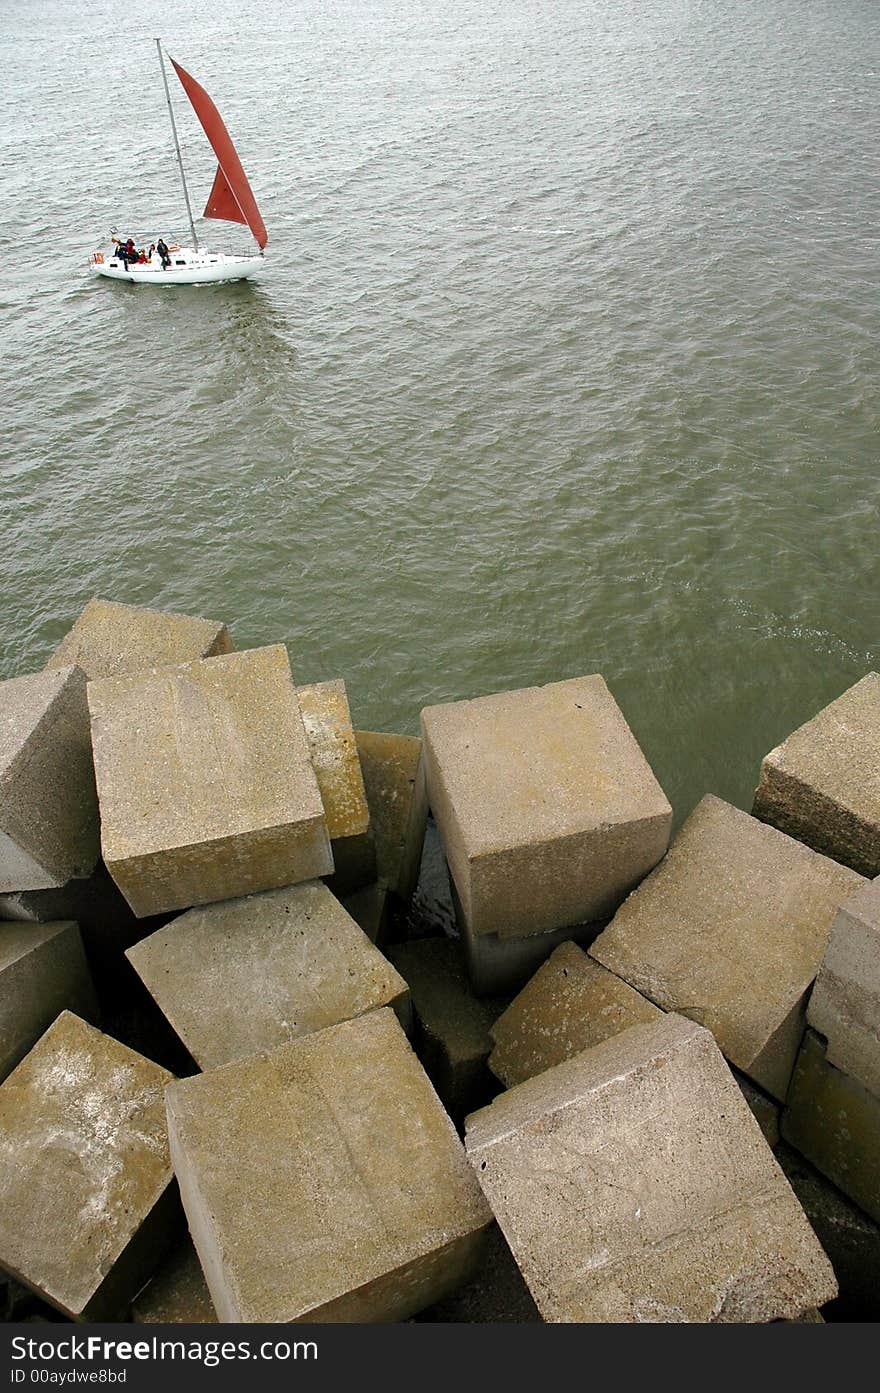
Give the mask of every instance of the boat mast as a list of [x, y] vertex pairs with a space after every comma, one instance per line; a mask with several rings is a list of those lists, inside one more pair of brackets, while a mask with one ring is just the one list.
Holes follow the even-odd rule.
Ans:
[[156, 38], [158, 52], [176, 152], [178, 161], [191, 233], [195, 250], [199, 251], [198, 240], [195, 229], [182, 158], [166, 72], [160, 39]]

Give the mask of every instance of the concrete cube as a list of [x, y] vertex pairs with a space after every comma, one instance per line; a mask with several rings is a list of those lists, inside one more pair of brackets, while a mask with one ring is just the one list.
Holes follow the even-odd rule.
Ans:
[[60, 886], [73, 877], [89, 875], [99, 856], [99, 822], [90, 740], [85, 676], [79, 668], [68, 666], [52, 671], [0, 681], [0, 893], [36, 890]]
[[494, 1074], [508, 1089], [631, 1026], [661, 1018], [661, 1010], [612, 973], [591, 960], [576, 944], [569, 942], [558, 947], [490, 1029], [494, 1045], [488, 1064]]
[[671, 808], [602, 677], [596, 675], [424, 709], [422, 719], [428, 793], [466, 921], [473, 933], [512, 937], [527, 936], [610, 916], [623, 898], [665, 854], [671, 823]]
[[379, 1007], [393, 1005], [407, 1026], [410, 1012], [407, 983], [377, 949], [323, 883], [314, 881], [193, 909], [128, 950], [127, 957], [194, 1060], [205, 1070], [241, 1059]]
[[196, 1252], [188, 1235], [175, 1248], [150, 1282], [139, 1294], [132, 1306], [132, 1319], [138, 1323], [180, 1323], [193, 1324], [216, 1323], [217, 1317]]
[[404, 902], [411, 900], [418, 881], [428, 810], [421, 740], [412, 737], [376, 732], [354, 731], [370, 814], [372, 833], [376, 850], [378, 877]]
[[880, 1223], [880, 1099], [827, 1061], [822, 1041], [812, 1030], [808, 1030], [799, 1054], [781, 1124], [782, 1136], [872, 1218]]
[[232, 651], [233, 646], [225, 625], [219, 622], [93, 598], [86, 606], [73, 626], [46, 664], [47, 670], [76, 663], [89, 679], [115, 677], [155, 667], [180, 664]]
[[486, 1065], [492, 1046], [490, 1026], [506, 1005], [506, 999], [476, 999], [470, 991], [459, 945], [448, 938], [426, 938], [396, 945], [388, 950], [388, 955], [405, 979], [410, 990], [417, 1029], [415, 1040], [417, 1051], [445, 1107], [456, 1120], [492, 1096], [492, 1083]]
[[776, 1149], [777, 1159], [833, 1266], [840, 1290], [839, 1300], [830, 1307], [835, 1319], [877, 1321], [880, 1317], [880, 1226], [847, 1198], [796, 1151], [781, 1142]]
[[804, 1028], [806, 996], [820, 966], [837, 906], [862, 884], [856, 874], [715, 797], [707, 795], [682, 827], [662, 865], [632, 894], [590, 949], [591, 956], [659, 1005], [695, 1019], [711, 1030], [728, 1059], [770, 1094], [783, 1101]]
[[442, 1297], [466, 1279], [478, 1259], [483, 1232], [492, 1219], [456, 1135], [393, 1013], [387, 1008], [326, 1029], [258, 1056], [171, 1085], [166, 1096], [172, 1157], [194, 1241], [218, 1315], [223, 1321], [402, 1321]]
[[708, 1031], [675, 1014], [649, 1024], [633, 1026], [514, 1088], [468, 1119], [466, 1145], [474, 1169], [544, 1319], [557, 1322], [758, 1322], [793, 1318], [837, 1294], [830, 1266]]
[[78, 926], [72, 922], [43, 924], [0, 924], [0, 1082], [19, 1063], [63, 1010], [67, 1009], [90, 1020], [97, 1019], [97, 1001], [85, 957]]
[[344, 681], [338, 679], [296, 688], [310, 752], [320, 791], [332, 847], [334, 868], [330, 883], [335, 894], [349, 893], [376, 879], [376, 858], [370, 827], [370, 818]]
[[787, 738], [762, 761], [753, 809], [754, 815], [868, 877], [880, 876], [880, 780], [875, 776], [880, 763], [880, 675], [871, 672]]
[[104, 861], [137, 916], [189, 907], [314, 878], [332, 871], [327, 825], [284, 646], [274, 646], [204, 659], [198, 662], [89, 683], [88, 692], [100, 809]]
[[880, 1096], [880, 882], [880, 878], [862, 886], [840, 910], [834, 921], [829, 942], [807, 1009], [808, 1022], [827, 1039], [826, 1057], [829, 1062], [861, 1083], [876, 1095]]
[[173, 1076], [65, 1010], [0, 1088], [0, 1266], [72, 1319], [95, 1320], [118, 1318], [161, 1260], [181, 1220], [168, 1152], [163, 1103], [164, 1088]]

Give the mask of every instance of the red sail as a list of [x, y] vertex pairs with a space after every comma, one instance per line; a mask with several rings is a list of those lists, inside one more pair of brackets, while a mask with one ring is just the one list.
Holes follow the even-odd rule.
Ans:
[[248, 226], [261, 249], [266, 246], [268, 239], [267, 231], [239, 158], [225, 125], [213, 101], [201, 86], [171, 58], [172, 64], [186, 92], [218, 160], [218, 169], [204, 212], [206, 218], [240, 222]]

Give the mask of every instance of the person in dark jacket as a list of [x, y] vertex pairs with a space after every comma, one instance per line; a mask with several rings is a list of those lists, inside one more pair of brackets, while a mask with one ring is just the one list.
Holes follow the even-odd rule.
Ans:
[[164, 240], [161, 237], [156, 244], [156, 250], [161, 258], [162, 268], [164, 270], [171, 264], [169, 250]]
[[117, 246], [117, 255], [126, 267], [133, 261], [137, 261], [138, 257], [138, 253], [132, 238], [128, 238], [125, 242], [117, 238], [112, 238]]

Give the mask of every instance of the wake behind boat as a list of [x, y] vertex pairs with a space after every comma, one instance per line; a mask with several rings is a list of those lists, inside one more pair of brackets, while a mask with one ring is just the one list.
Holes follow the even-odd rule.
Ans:
[[198, 245], [161, 44], [157, 38], [157, 46], [192, 239], [192, 247], [182, 247], [174, 243], [151, 243], [149, 253], [138, 253], [131, 239], [126, 244], [116, 241], [116, 250], [108, 254], [98, 250], [89, 258], [93, 273], [109, 278], [145, 284], [202, 284], [240, 280], [257, 276], [265, 264], [263, 252], [268, 240], [267, 231], [233, 142], [213, 101], [201, 86], [168, 55], [219, 163], [203, 217], [244, 224], [249, 228], [260, 251], [255, 255], [236, 255], [211, 251]]

